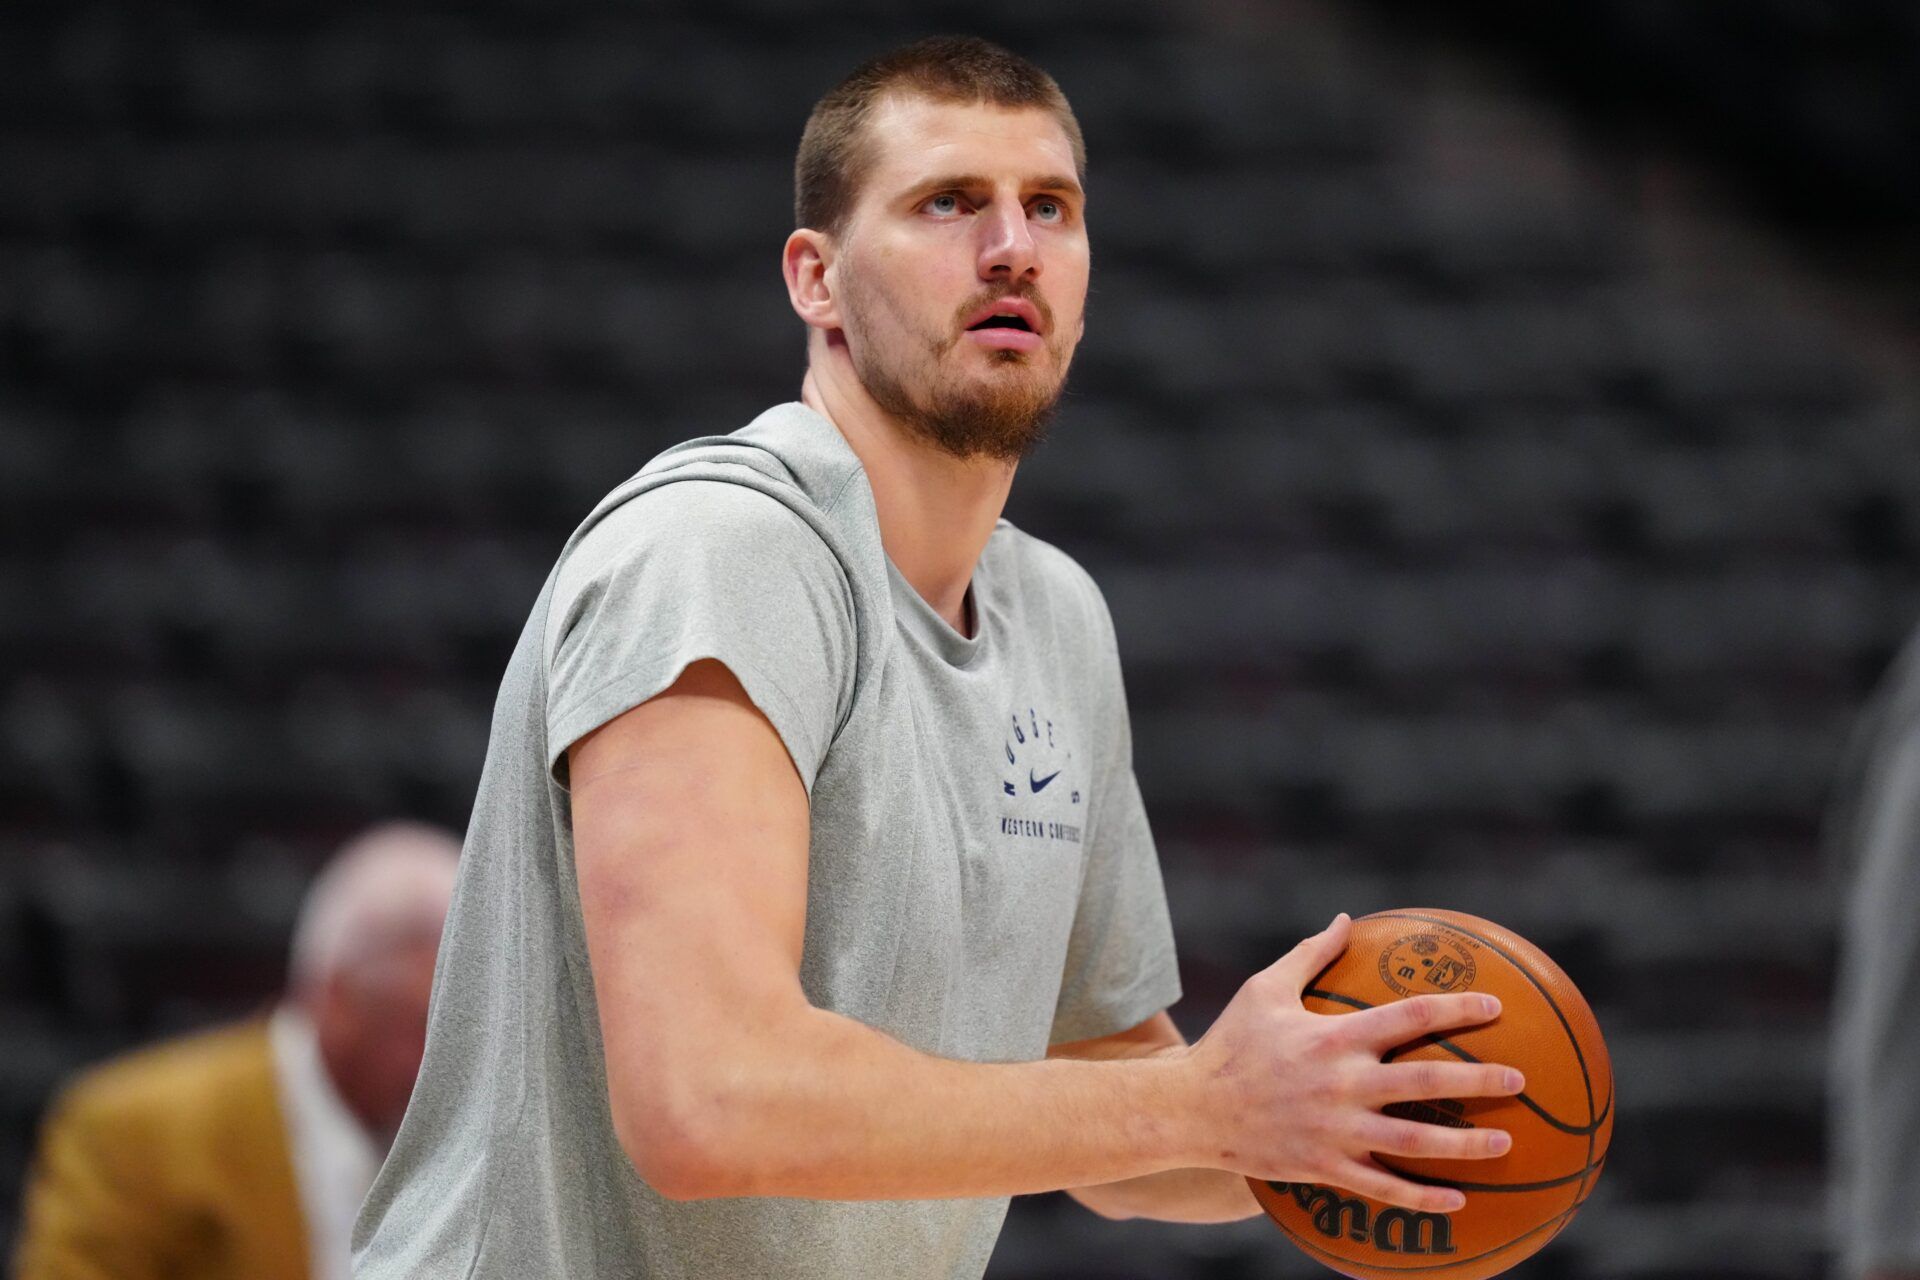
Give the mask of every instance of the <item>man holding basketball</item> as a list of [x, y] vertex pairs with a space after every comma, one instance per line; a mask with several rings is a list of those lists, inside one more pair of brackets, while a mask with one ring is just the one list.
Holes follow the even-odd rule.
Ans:
[[1518, 1074], [1485, 1063], [1381, 1063], [1389, 1047], [1495, 1015], [1487, 996], [1428, 996], [1336, 1018], [1306, 1013], [1300, 991], [1345, 945], [1344, 916], [1251, 979], [1203, 1038], [1189, 1047], [1165, 1012], [1180, 993], [1158, 862], [1139, 797], [1111, 620], [1093, 582], [1067, 556], [999, 519], [1018, 461], [1040, 440], [1081, 333], [1089, 267], [1080, 130], [1053, 80], [1015, 55], [973, 39], [932, 39], [865, 65], [815, 106], [796, 163], [798, 225], [782, 257], [787, 288], [810, 340], [802, 396], [733, 434], [676, 445], [606, 498], [567, 544], [508, 666], [446, 940], [419, 1089], [356, 1232], [358, 1277], [980, 1276], [1012, 1195], [1063, 1188], [1104, 1216], [1223, 1222], [1259, 1212], [1244, 1176], [1329, 1183], [1425, 1212], [1456, 1208], [1457, 1193], [1392, 1177], [1368, 1153], [1475, 1158], [1499, 1154], [1505, 1136], [1390, 1119], [1389, 1102], [1517, 1093]]

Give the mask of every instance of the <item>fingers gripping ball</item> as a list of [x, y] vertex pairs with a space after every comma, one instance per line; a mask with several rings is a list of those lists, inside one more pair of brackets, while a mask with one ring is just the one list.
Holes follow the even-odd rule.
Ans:
[[1410, 1180], [1459, 1188], [1466, 1206], [1451, 1214], [1417, 1213], [1331, 1186], [1249, 1180], [1259, 1203], [1297, 1246], [1336, 1271], [1365, 1280], [1416, 1274], [1426, 1280], [1477, 1280], [1503, 1271], [1539, 1250], [1568, 1223], [1592, 1191], [1606, 1156], [1613, 1126], [1613, 1083], [1609, 1057], [1596, 1019], [1582, 996], [1556, 964], [1532, 944], [1491, 922], [1447, 910], [1409, 909], [1376, 913], [1354, 921], [1345, 953], [1311, 981], [1302, 999], [1309, 1011], [1338, 1015], [1422, 994], [1474, 991], [1498, 996], [1503, 1012], [1486, 1025], [1424, 1037], [1387, 1054], [1385, 1061], [1489, 1062], [1517, 1067], [1527, 1084], [1519, 1096], [1391, 1104], [1389, 1115], [1453, 1128], [1492, 1127], [1512, 1134], [1511, 1150], [1493, 1159], [1466, 1161], [1375, 1155], [1376, 1161]]

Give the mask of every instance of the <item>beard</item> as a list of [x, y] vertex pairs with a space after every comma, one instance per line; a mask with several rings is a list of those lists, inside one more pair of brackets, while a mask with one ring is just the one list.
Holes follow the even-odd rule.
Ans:
[[[1019, 462], [1042, 444], [1064, 388], [1065, 361], [1053, 343], [1050, 308], [1031, 288], [993, 291], [975, 297], [956, 310], [951, 336], [916, 331], [895, 311], [884, 319], [865, 290], [855, 287], [847, 292], [849, 310], [861, 333], [874, 334], [891, 319], [908, 350], [891, 360], [871, 342], [848, 344], [856, 373], [875, 404], [919, 438], [961, 460], [980, 458]], [[1021, 296], [1032, 302], [1046, 322], [1046, 350], [1055, 357], [1063, 373], [1051, 379], [1024, 352], [1002, 349], [988, 352], [991, 371], [985, 378], [968, 378], [954, 370], [946, 359], [963, 337], [962, 322], [983, 304], [1006, 296]]]

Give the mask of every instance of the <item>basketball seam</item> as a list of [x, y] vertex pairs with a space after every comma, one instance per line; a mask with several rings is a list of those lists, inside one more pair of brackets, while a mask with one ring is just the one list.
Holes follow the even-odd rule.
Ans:
[[1458, 1181], [1410, 1171], [1382, 1159], [1378, 1153], [1373, 1153], [1375, 1161], [1395, 1175], [1420, 1185], [1434, 1186], [1466, 1191], [1501, 1193], [1523, 1193], [1550, 1189], [1583, 1179], [1596, 1168], [1598, 1164], [1590, 1164], [1577, 1171], [1554, 1179], [1531, 1183], [1479, 1183]]
[[1562, 1026], [1582, 1073], [1583, 1087], [1588, 1100], [1590, 1123], [1597, 1119], [1594, 1107], [1591, 1076], [1577, 1037], [1572, 1030], [1569, 1022], [1552, 995], [1526, 967], [1492, 940], [1444, 919], [1404, 912], [1395, 912], [1369, 917], [1375, 919], [1410, 919], [1454, 930], [1478, 941], [1490, 948], [1532, 984], [1547, 1002]]
[[[1607, 1103], [1593, 1122], [1587, 1126], [1574, 1125], [1558, 1119], [1525, 1092], [1517, 1096], [1517, 1100], [1552, 1127], [1572, 1136], [1592, 1136], [1606, 1120], [1611, 1111], [1612, 1095], [1610, 1090]], [[1301, 994], [1303, 999], [1316, 998], [1347, 1005], [1357, 1010], [1365, 1010], [1379, 1007], [1354, 998], [1316, 988], [1310, 987]], [[1424, 1037], [1426, 1042], [1435, 1044], [1461, 1060], [1478, 1064], [1484, 1061], [1442, 1036]], [[1590, 1149], [1589, 1160], [1593, 1157]]]
[[[1601, 1122], [1595, 1111], [1591, 1075], [1579, 1042], [1558, 1003], [1531, 972], [1497, 943], [1453, 922], [1414, 912], [1386, 912], [1369, 918], [1411, 919], [1454, 930], [1478, 941], [1491, 949], [1531, 983], [1547, 1002], [1562, 1026], [1580, 1067], [1589, 1108], [1589, 1123], [1593, 1128], [1586, 1134], [1588, 1143], [1587, 1164], [1590, 1168], [1594, 1163], [1595, 1134]], [[1612, 1103], [1611, 1069], [1609, 1065], [1610, 1086], [1609, 1095], [1609, 1111]]]

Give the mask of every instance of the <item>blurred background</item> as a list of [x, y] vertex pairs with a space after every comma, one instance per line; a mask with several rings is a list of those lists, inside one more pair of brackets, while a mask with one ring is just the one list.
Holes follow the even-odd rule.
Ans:
[[[116, 1049], [255, 1009], [280, 988], [291, 915], [318, 861], [364, 822], [396, 813], [465, 826], [505, 659], [565, 535], [602, 493], [673, 441], [733, 429], [798, 389], [804, 341], [777, 279], [794, 148], [810, 103], [859, 60], [911, 36], [956, 29], [998, 38], [1055, 73], [1089, 138], [1095, 271], [1088, 332], [1054, 439], [1021, 470], [1007, 515], [1088, 566], [1114, 611], [1188, 992], [1174, 1016], [1196, 1038], [1244, 978], [1338, 911], [1444, 905], [1494, 918], [1543, 945], [1586, 990], [1610, 1039], [1621, 1089], [1614, 1153], [1595, 1199], [1525, 1276], [1814, 1277], [1826, 1263], [1823, 1078], [1838, 899], [1819, 824], [1851, 724], [1920, 610], [1915, 422], [1920, 322], [1920, 10], [1888, 0], [1593, 0], [1572, 10], [1502, 0], [1014, 4], [707, 0], [700, 4], [338, 2], [329, 6], [117, 3], [0, 8], [0, 1257], [40, 1112], [60, 1078]], [[1057, 1196], [1016, 1200], [992, 1277], [1218, 1278], [1321, 1275], [1262, 1218], [1224, 1228], [1105, 1222]]]

